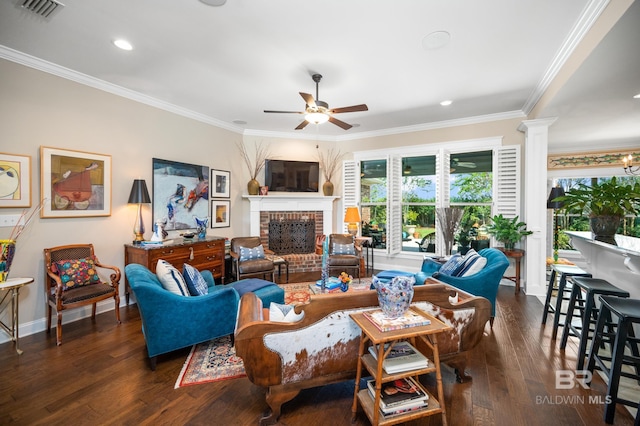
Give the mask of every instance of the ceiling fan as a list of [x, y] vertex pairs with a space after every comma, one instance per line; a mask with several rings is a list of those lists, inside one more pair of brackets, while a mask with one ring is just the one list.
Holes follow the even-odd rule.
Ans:
[[470, 162], [460, 161], [456, 158], [451, 159], [451, 167], [455, 168], [456, 167], [474, 168], [478, 167], [477, 166], [475, 162]]
[[355, 105], [347, 107], [336, 108], [330, 109], [328, 103], [319, 100], [318, 91], [318, 85], [322, 78], [321, 74], [313, 74], [312, 78], [316, 85], [316, 99], [310, 94], [299, 92], [306, 104], [305, 111], [282, 111], [264, 110], [265, 113], [292, 113], [305, 115], [305, 120], [296, 127], [295, 130], [301, 130], [310, 123], [320, 124], [328, 121], [346, 130], [350, 129], [353, 126], [335, 118], [332, 114], [344, 113], [349, 112], [367, 111], [368, 108], [366, 104]]

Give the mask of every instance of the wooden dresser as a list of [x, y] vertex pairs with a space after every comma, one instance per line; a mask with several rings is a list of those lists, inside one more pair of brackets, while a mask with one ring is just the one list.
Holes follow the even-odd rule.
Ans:
[[[215, 279], [223, 281], [225, 274], [225, 239], [221, 237], [208, 237], [204, 240], [198, 239], [191, 240], [175, 239], [172, 243], [160, 245], [141, 245], [125, 244], [125, 266], [131, 263], [135, 263], [143, 265], [151, 271], [155, 272], [157, 261], [162, 258], [181, 271], [185, 262], [200, 270], [207, 270], [211, 271]], [[126, 303], [129, 303], [130, 288], [125, 274], [125, 291]]]

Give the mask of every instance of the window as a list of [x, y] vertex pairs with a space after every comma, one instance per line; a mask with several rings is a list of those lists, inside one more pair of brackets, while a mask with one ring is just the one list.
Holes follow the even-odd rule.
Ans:
[[[587, 214], [570, 214], [558, 213], [556, 217], [558, 228], [561, 231], [590, 231], [589, 218]], [[557, 184], [561, 186], [566, 191], [576, 187], [579, 184], [590, 185], [591, 182], [601, 182], [611, 180], [611, 177], [581, 177], [579, 178], [565, 178], [557, 179]], [[636, 237], [640, 237], [640, 217], [627, 215], [622, 222], [617, 232], [618, 234]], [[558, 233], [558, 248], [562, 250], [575, 250], [570, 244], [570, 240], [568, 236], [562, 232]], [[617, 182], [632, 185], [640, 181], [640, 176], [616, 176]], [[553, 226], [551, 222], [550, 226]]]
[[520, 199], [520, 145], [502, 146], [501, 137], [484, 139], [354, 152], [354, 161], [345, 161], [344, 170], [354, 170], [353, 179], [344, 179], [343, 196], [351, 203], [360, 204], [362, 220], [362, 234], [373, 238], [375, 248], [386, 250], [388, 254], [427, 251], [434, 251], [438, 254], [445, 254], [443, 233], [438, 231], [436, 212], [438, 207], [458, 206], [465, 210], [464, 220], [471, 226], [477, 223], [481, 236], [482, 226], [492, 214], [503, 214], [508, 217], [519, 215]]

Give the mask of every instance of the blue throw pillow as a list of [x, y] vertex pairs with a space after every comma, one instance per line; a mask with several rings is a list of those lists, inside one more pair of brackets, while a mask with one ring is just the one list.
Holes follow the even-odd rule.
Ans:
[[260, 259], [265, 258], [264, 247], [261, 245], [252, 248], [240, 247], [240, 260], [241, 262], [249, 260]]
[[445, 275], [456, 276], [457, 271], [464, 266], [465, 259], [459, 254], [455, 254], [439, 269], [438, 273]]
[[208, 284], [207, 282], [196, 268], [186, 263], [183, 266], [183, 276], [186, 282], [189, 292], [192, 296], [196, 296], [208, 294]]
[[354, 244], [347, 244], [333, 243], [333, 245], [332, 250], [333, 254], [348, 255], [355, 255], [355, 249]]
[[474, 265], [481, 257], [474, 249], [470, 249], [463, 258], [464, 260], [462, 266], [455, 271], [455, 276], [465, 276], [468, 271], [471, 270]]

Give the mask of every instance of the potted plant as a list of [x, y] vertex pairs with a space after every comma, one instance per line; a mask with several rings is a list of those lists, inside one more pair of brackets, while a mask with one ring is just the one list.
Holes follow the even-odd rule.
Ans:
[[614, 236], [625, 214], [637, 215], [640, 208], [640, 183], [630, 184], [619, 183], [615, 176], [608, 181], [595, 182], [590, 185], [580, 184], [574, 188], [567, 190], [564, 196], [558, 197], [551, 201], [558, 201], [563, 203], [562, 210], [571, 213], [588, 214], [592, 231], [596, 240], [616, 245]]
[[511, 218], [507, 218], [500, 214], [491, 218], [492, 223], [487, 226], [487, 232], [495, 237], [498, 242], [503, 242], [505, 249], [513, 249], [516, 243], [517, 243], [525, 236], [532, 234], [532, 231], [528, 231], [526, 228], [526, 223], [519, 220], [518, 216]]

